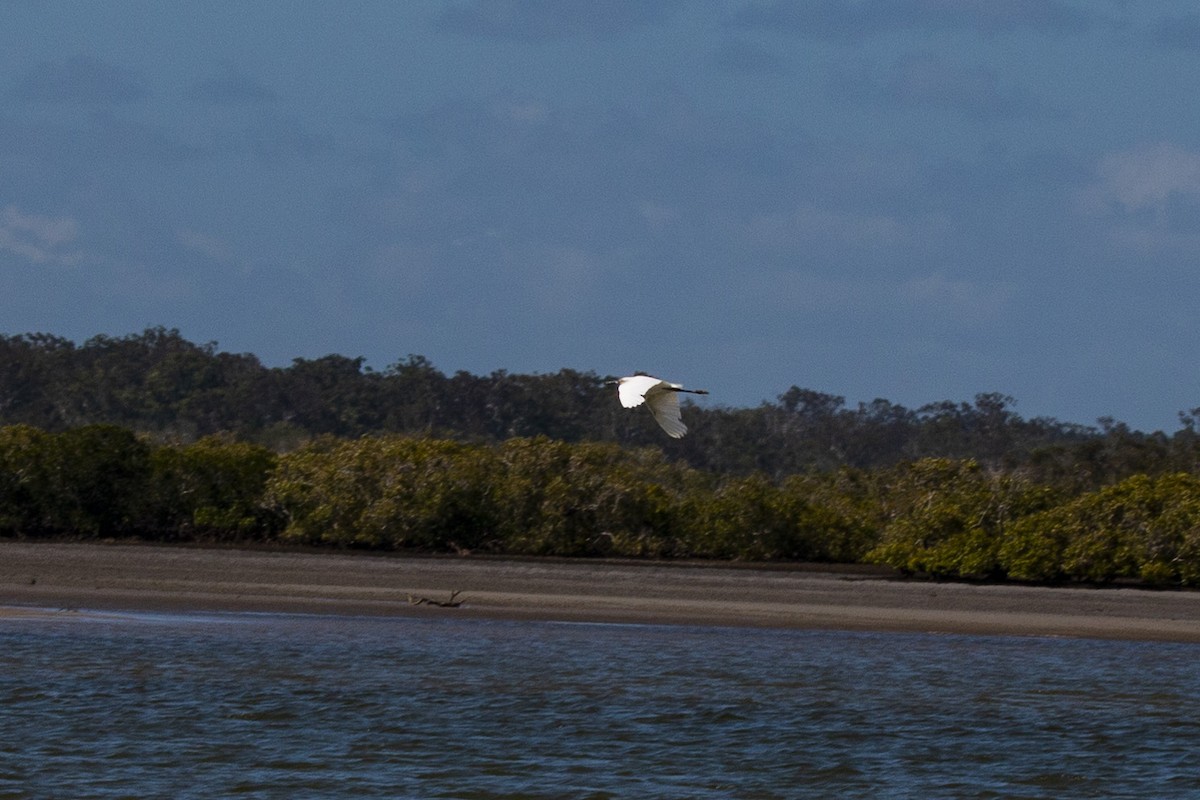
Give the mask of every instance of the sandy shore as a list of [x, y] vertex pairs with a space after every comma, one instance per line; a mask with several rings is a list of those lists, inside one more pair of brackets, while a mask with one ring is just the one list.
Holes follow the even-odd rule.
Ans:
[[[894, 579], [870, 570], [822, 570], [592, 561], [505, 560], [482, 558], [437, 558], [110, 544], [1, 541], [0, 554], [0, 615], [37, 615], [61, 610], [246, 611], [402, 615], [555, 620], [1066, 636], [1200, 642], [1200, 593], [1120, 589], [1062, 588], [942, 583]], [[421, 602], [421, 598], [446, 603], [454, 591], [459, 605], [450, 607]]]

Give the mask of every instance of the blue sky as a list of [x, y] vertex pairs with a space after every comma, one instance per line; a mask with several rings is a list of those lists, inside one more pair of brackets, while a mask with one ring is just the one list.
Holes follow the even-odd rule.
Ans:
[[652, 373], [712, 390], [708, 405], [754, 406], [796, 385], [846, 397], [850, 405], [880, 397], [912, 407], [994, 391], [1014, 396], [1018, 414], [1089, 424], [1106, 415], [1143, 430], [1177, 430], [1177, 412], [1200, 406], [1200, 101], [1200, 13], [1193, 3], [1042, 0], [845, 0], [708, 2], [559, 0], [419, 2], [6, 2], [0, 36], [0, 333], [49, 332], [77, 340], [162, 325], [277, 366], [330, 353], [363, 357], [378, 370], [415, 352], [445, 371]]

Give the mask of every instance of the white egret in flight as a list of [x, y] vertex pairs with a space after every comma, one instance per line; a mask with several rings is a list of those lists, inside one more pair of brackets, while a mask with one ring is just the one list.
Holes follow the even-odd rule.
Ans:
[[668, 382], [652, 376], [643, 374], [637, 374], [606, 382], [606, 385], [616, 385], [618, 389], [618, 397], [623, 407], [632, 408], [645, 403], [655, 419], [668, 435], [674, 438], [681, 438], [688, 432], [681, 418], [678, 393], [683, 392], [706, 395], [709, 391], [700, 389], [685, 389], [682, 385]]

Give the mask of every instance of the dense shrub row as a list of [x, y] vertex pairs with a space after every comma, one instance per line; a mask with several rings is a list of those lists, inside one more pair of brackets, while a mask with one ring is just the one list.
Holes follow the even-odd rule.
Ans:
[[352, 440], [319, 440], [282, 457], [268, 484], [264, 503], [285, 519], [282, 540], [311, 544], [554, 555], [603, 555], [756, 559], [857, 560], [870, 538], [865, 525], [848, 517], [843, 498], [803, 491], [799, 479], [781, 487], [757, 476], [721, 479], [668, 460], [656, 449], [625, 450], [610, 443], [566, 443], [542, 437], [510, 439], [495, 445], [469, 445], [445, 440], [375, 437]]
[[1184, 473], [1133, 477], [1096, 491], [1073, 495], [1032, 481], [1018, 472], [986, 470], [973, 460], [921, 459], [874, 471], [844, 469], [772, 480], [762, 474], [717, 475], [666, 459], [658, 448], [626, 449], [612, 443], [569, 443], [536, 436], [486, 444], [408, 437], [319, 438], [285, 455], [230, 438], [212, 437], [181, 445], [155, 444], [123, 428], [96, 424], [52, 434], [26, 425], [0, 428], [0, 536], [136, 537], [162, 541], [229, 541], [448, 552], [881, 563], [906, 572], [946, 576], [1106, 582], [1123, 577], [1176, 585], [1200, 585], [1200, 478]]
[[98, 424], [52, 434], [27, 426], [0, 427], [0, 536], [132, 536], [158, 540], [242, 540], [275, 538], [281, 528], [277, 515], [263, 503], [266, 485], [275, 467], [278, 456], [263, 447], [216, 437], [181, 446], [153, 446], [124, 428]]
[[884, 518], [878, 543], [864, 558], [908, 571], [959, 577], [1001, 577], [1020, 580], [1077, 580], [1103, 583], [1120, 578], [1133, 578], [1156, 584], [1200, 585], [1200, 477], [1182, 472], [1156, 476], [1135, 475], [1111, 486], [1072, 497], [1026, 481], [1018, 475], [985, 473], [976, 463], [929, 459], [891, 471], [894, 477], [881, 491]]

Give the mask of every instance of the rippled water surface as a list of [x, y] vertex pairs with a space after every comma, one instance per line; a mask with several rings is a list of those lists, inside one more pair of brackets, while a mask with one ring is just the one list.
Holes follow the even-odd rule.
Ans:
[[326, 798], [775, 797], [1152, 798], [1200, 796], [1200, 646], [1046, 639], [471, 621], [244, 615], [181, 616], [64, 614], [50, 620], [0, 620], [0, 798]]

